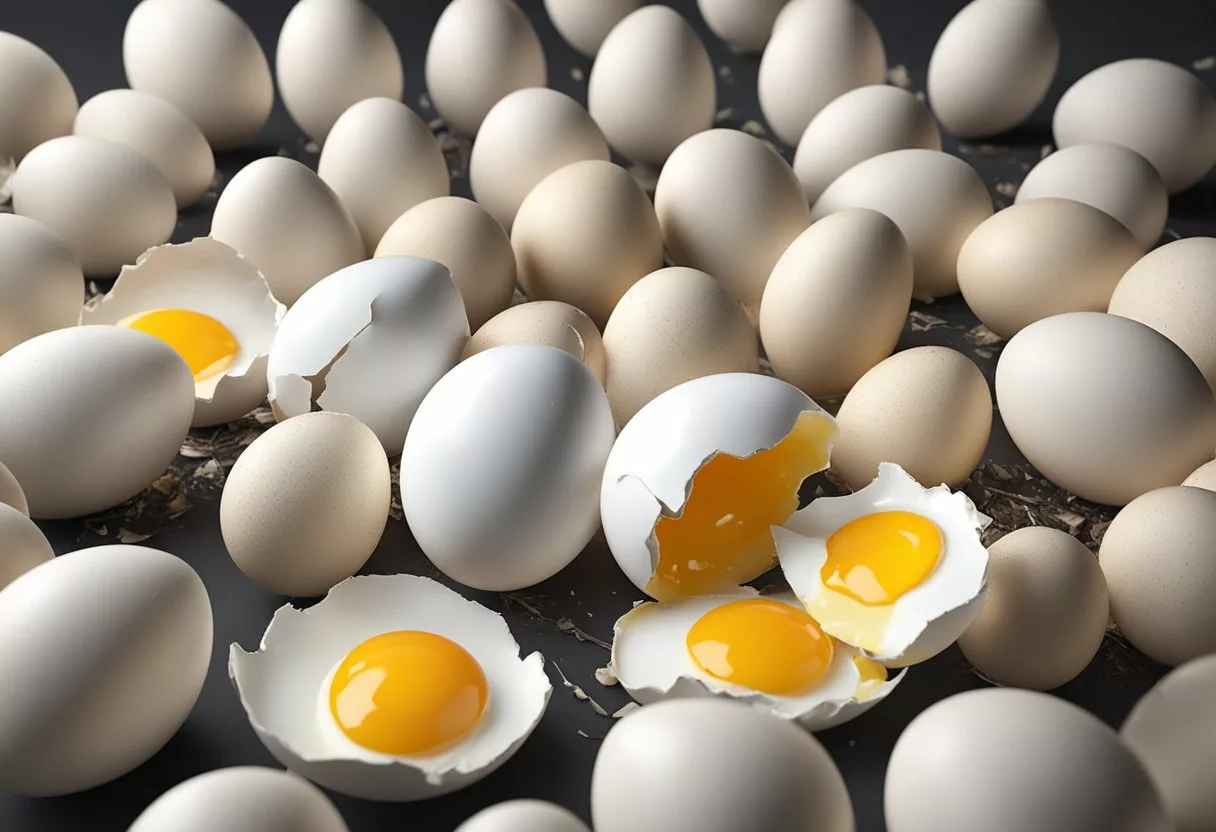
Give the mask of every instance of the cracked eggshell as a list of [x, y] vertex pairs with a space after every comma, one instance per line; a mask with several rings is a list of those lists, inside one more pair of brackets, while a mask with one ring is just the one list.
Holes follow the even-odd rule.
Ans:
[[[277, 610], [256, 652], [248, 653], [235, 643], [230, 647], [229, 673], [253, 728], [268, 750], [286, 767], [331, 790], [368, 800], [411, 801], [438, 796], [469, 786], [496, 770], [517, 751], [542, 718], [552, 691], [539, 652], [520, 659], [519, 648], [502, 616], [427, 578], [405, 575], [353, 577], [333, 588], [323, 601], [304, 611], [287, 605]], [[426, 757], [396, 758], [360, 750], [349, 743], [328, 744], [326, 736], [337, 728], [319, 723], [317, 698], [332, 670], [355, 647], [377, 634], [401, 630], [419, 630], [445, 636], [470, 652], [484, 670], [490, 690], [488, 709], [476, 731], [454, 747]]]
[[70, 247], [54, 232], [35, 220], [14, 214], [0, 213], [0, 354], [26, 340], [46, 332], [76, 325], [84, 298], [84, 279], [80, 265]]
[[[483, 810], [469, 818], [457, 828], [455, 832], [591, 832], [578, 817], [568, 810], [549, 802], [529, 799], [516, 799], [497, 804]], [[597, 4], [604, 0], [594, 0]]]
[[470, 332], [461, 296], [447, 268], [432, 261], [411, 257], [384, 257], [351, 265], [320, 281], [293, 306], [280, 324], [267, 364], [269, 399], [279, 421], [318, 409], [346, 413], [359, 419], [375, 432], [390, 457], [399, 454], [415, 411], [431, 387], [457, 363]]
[[733, 51], [742, 54], [760, 53], [768, 42], [776, 18], [789, 0], [698, 0], [698, 7], [707, 25], [714, 34], [728, 44]]
[[643, 0], [544, 0], [544, 6], [552, 23], [562, 37], [574, 48], [589, 58], [595, 58], [601, 45], [611, 30], [623, 19], [642, 5]]
[[27, 517], [29, 513], [28, 504], [24, 493], [16, 479], [4, 463], [0, 460], [0, 504], [8, 505], [16, 509]]
[[606, 375], [606, 355], [601, 335], [594, 322], [582, 311], [570, 305], [556, 301], [532, 301], [512, 306], [490, 319], [473, 334], [465, 348], [463, 357], [467, 358], [495, 347], [515, 343], [539, 343], [562, 349], [584, 363], [602, 384]]
[[51, 560], [56, 554], [41, 531], [22, 510], [0, 500], [0, 591], [19, 577], [34, 568]]
[[51, 56], [30, 41], [8, 32], [0, 32], [0, 77], [5, 81], [0, 93], [0, 161], [12, 160], [18, 163], [34, 147], [53, 138], [70, 134], [77, 109], [77, 97], [71, 81]]
[[231, 366], [222, 373], [195, 383], [195, 411], [193, 427], [216, 426], [242, 417], [260, 405], [267, 395], [266, 364], [277, 327], [287, 309], [275, 300], [266, 281], [251, 262], [223, 243], [204, 236], [184, 244], [160, 246], [142, 254], [134, 266], [125, 266], [111, 290], [80, 313], [80, 324], [114, 324], [134, 314], [165, 308], [184, 309], [205, 314], [221, 322], [235, 337], [241, 349]]

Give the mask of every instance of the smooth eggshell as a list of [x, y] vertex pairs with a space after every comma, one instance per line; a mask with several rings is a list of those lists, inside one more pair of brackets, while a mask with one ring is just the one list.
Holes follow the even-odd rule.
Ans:
[[1182, 485], [1206, 489], [1212, 491], [1216, 491], [1216, 459], [1202, 465], [1189, 475], [1182, 483]]
[[4, 504], [15, 508], [27, 517], [29, 513], [28, 504], [22, 489], [10, 470], [0, 460], [0, 504]]
[[769, 39], [776, 17], [789, 0], [698, 0], [698, 7], [707, 25], [714, 34], [728, 44], [735, 52], [745, 54], [762, 52]]
[[70, 248], [58, 235], [36, 220], [14, 214], [0, 213], [0, 354], [22, 342], [46, 332], [77, 324], [84, 299], [84, 278], [78, 261]]
[[619, 22], [642, 5], [642, 0], [544, 0], [544, 6], [552, 23], [559, 33], [569, 44], [588, 58], [594, 58], [607, 35]]
[[30, 570], [53, 559], [55, 553], [40, 529], [20, 509], [0, 501], [0, 590]]
[[497, 346], [514, 343], [539, 343], [562, 349], [582, 361], [603, 384], [606, 374], [606, 358], [602, 337], [594, 322], [582, 311], [570, 305], [556, 301], [533, 301], [516, 305], [494, 316], [474, 333], [465, 347], [464, 358], [469, 357]]
[[455, 832], [590, 832], [587, 826], [573, 813], [557, 805], [544, 801], [528, 799], [516, 799], [497, 804], [483, 810], [469, 818], [458, 827]]
[[5, 78], [0, 94], [0, 160], [19, 162], [32, 149], [43, 142], [70, 133], [77, 110], [77, 98], [71, 81], [51, 56], [31, 42], [8, 32], [0, 32], [0, 77]]

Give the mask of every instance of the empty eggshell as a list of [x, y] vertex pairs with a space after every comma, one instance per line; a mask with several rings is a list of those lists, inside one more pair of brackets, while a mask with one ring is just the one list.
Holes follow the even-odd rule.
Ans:
[[529, 88], [511, 93], [494, 105], [481, 125], [469, 159], [469, 181], [474, 197], [509, 233], [520, 205], [532, 188], [551, 173], [571, 163], [596, 159], [606, 161], [610, 158], [608, 146], [600, 129], [585, 109], [565, 94], [545, 88]]
[[778, 14], [760, 63], [758, 81], [759, 102], [765, 118], [775, 134], [788, 145], [796, 145], [814, 116], [827, 104], [841, 95], [860, 86], [884, 83], [887, 69], [886, 55], [881, 37], [869, 15], [854, 0], [792, 0]]
[[899, 228], [883, 214], [866, 209], [851, 209], [824, 218], [798, 236], [776, 263], [765, 287], [759, 315], [759, 328], [766, 355], [777, 375], [813, 397], [831, 397], [846, 393], [862, 375], [893, 352], [902, 331], [911, 299], [913, 272], [911, 251]]
[[762, 52], [769, 39], [776, 18], [788, 0], [698, 0], [698, 7], [710, 30], [729, 45], [736, 52], [745, 54]]
[[683, 140], [712, 126], [716, 109], [715, 74], [708, 55], [696, 32], [680, 14], [666, 5], [649, 5], [632, 12], [611, 31], [600, 48], [588, 80], [588, 110], [615, 150], [634, 162], [657, 169]]
[[1067, 533], [1045, 526], [1018, 528], [989, 547], [988, 592], [980, 612], [957, 642], [965, 657], [984, 676], [997, 684], [1043, 690], [1053, 689], [1077, 677], [1095, 656], [1105, 634], [1109, 611], [1107, 587], [1096, 557], [1079, 541]]
[[215, 207], [211, 228], [212, 237], [230, 246], [252, 261], [265, 277], [277, 299], [290, 306], [307, 290], [324, 277], [366, 257], [363, 243], [354, 221], [332, 189], [311, 170], [299, 162], [283, 157], [268, 157], [254, 161], [240, 170], [225, 187]]
[[463, 351], [465, 359], [497, 346], [515, 343], [539, 343], [562, 349], [582, 361], [603, 384], [606, 374], [606, 356], [601, 334], [593, 321], [578, 308], [556, 301], [533, 301], [516, 305], [494, 316], [474, 333]]
[[1181, 67], [1155, 59], [1130, 59], [1107, 64], [1085, 75], [1066, 91], [1055, 110], [1053, 124], [1055, 143], [1062, 149], [1079, 143], [1108, 142], [1123, 145], [1141, 154], [1158, 170], [1171, 194], [1185, 190], [1203, 178], [1216, 162], [1216, 98], [1200, 79]]
[[10, 470], [0, 460], [0, 504], [4, 504], [15, 508], [24, 515], [29, 516], [28, 503], [22, 489]]
[[1091, 205], [1108, 213], [1127, 227], [1145, 250], [1151, 248], [1161, 237], [1167, 219], [1168, 197], [1164, 183], [1154, 167], [1139, 153], [1117, 144], [1095, 143], [1073, 145], [1052, 153], [1031, 169], [1017, 191], [1015, 204], [1047, 197], [1070, 199]]
[[34, 147], [53, 138], [70, 134], [77, 109], [77, 97], [70, 80], [53, 58], [33, 43], [8, 32], [0, 32], [0, 77], [5, 78], [0, 94], [0, 159], [18, 162]]
[[444, 9], [432, 32], [425, 59], [425, 74], [427, 90], [435, 109], [458, 132], [471, 137], [476, 136], [482, 121], [493, 105], [514, 90], [546, 86], [547, 73], [542, 45], [526, 16], [512, 0], [453, 0]]
[[914, 298], [928, 300], [953, 294], [959, 290], [956, 267], [959, 251], [972, 230], [993, 214], [992, 201], [984, 182], [970, 165], [955, 156], [929, 149], [903, 149], [882, 154], [862, 161], [844, 173], [829, 185], [812, 207], [813, 222], [844, 208], [865, 207], [884, 213], [900, 227], [912, 250], [914, 262]]
[[470, 327], [476, 329], [510, 305], [516, 286], [516, 263], [510, 239], [497, 221], [479, 204], [461, 197], [441, 196], [417, 204], [399, 216], [386, 231], [375, 250], [376, 257], [409, 255], [441, 263], [449, 269], [463, 300]]
[[1201, 372], [1179, 347], [1145, 325], [1121, 317], [1088, 311], [1053, 316], [1031, 324], [1012, 338], [1001, 353], [995, 377], [996, 398], [1004, 423], [1017, 447], [1047, 479], [1084, 499], [1121, 506], [1147, 491], [1178, 483], [1211, 455], [1216, 445], [1216, 401]]
[[329, 131], [318, 162], [318, 175], [335, 192], [358, 226], [367, 253], [372, 255], [388, 227], [402, 214], [419, 203], [450, 194], [450, 178], [442, 151], [425, 123], [406, 105], [394, 99], [380, 97], [361, 100], [342, 113]]
[[569, 44], [588, 58], [595, 58], [601, 45], [611, 30], [623, 19], [642, 5], [642, 0], [545, 0], [544, 5], [551, 21], [560, 34]]
[[718, 373], [759, 372], [756, 333], [745, 313], [723, 285], [706, 273], [683, 267], [660, 269], [641, 279], [624, 294], [613, 311], [602, 336], [607, 362], [606, 389], [618, 429], [655, 396], [688, 380]]
[[606, 161], [591, 160], [565, 166], [542, 180], [526, 197], [520, 207], [511, 234], [520, 285], [530, 299], [561, 300], [583, 310], [600, 327], [604, 326], [617, 302], [629, 287], [662, 265], [663, 240], [655, 212], [645, 192], [625, 169]]
[[1000, 134], [1023, 123], [1044, 100], [1056, 72], [1060, 50], [1060, 40], [1047, 0], [973, 0], [955, 15], [943, 31], [933, 51], [927, 74], [927, 93], [935, 115], [945, 129], [961, 137], [972, 138]]
[[284, 21], [277, 44], [275, 66], [279, 90], [289, 115], [306, 134], [318, 142], [324, 142], [335, 121], [352, 105], [364, 99], [382, 97], [399, 101], [403, 91], [402, 62], [393, 38], [381, 18], [361, 0], [301, 0], [294, 5]]
[[201, 130], [215, 151], [236, 149], [250, 143], [267, 123], [274, 100], [274, 87], [268, 60], [252, 31], [236, 12], [218, 0], [142, 0], [129, 17], [123, 37], [123, 63], [130, 88], [159, 96], [182, 110]]
[[0, 212], [0, 354], [28, 339], [49, 331], [76, 325], [84, 298], [84, 283], [81, 268], [70, 247], [56, 234], [44, 225], [31, 218]]
[[55, 553], [40, 529], [20, 509], [0, 501], [0, 591], [19, 577], [34, 568], [53, 559]]
[[[457, 828], [455, 832], [590, 832], [587, 826], [573, 813], [559, 806], [545, 801], [527, 799], [516, 799], [497, 804], [483, 810], [469, 818]], [[597, 3], [604, 0], [591, 0]]]
[[1181, 484], [1185, 486], [1191, 486], [1216, 491], [1216, 459], [1202, 465], [1189, 475]]
[[711, 129], [690, 138], [677, 148], [661, 172], [655, 192], [655, 208], [671, 262], [701, 270], [721, 281], [754, 321], [770, 272], [788, 246], [810, 223], [810, 212], [791, 168], [776, 151], [751, 135], [732, 129]]

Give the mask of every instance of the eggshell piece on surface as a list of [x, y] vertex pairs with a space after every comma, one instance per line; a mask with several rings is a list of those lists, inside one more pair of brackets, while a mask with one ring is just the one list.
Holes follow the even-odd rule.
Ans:
[[58, 235], [36, 220], [14, 214], [0, 213], [0, 354], [22, 342], [46, 332], [72, 326], [77, 323], [84, 298], [84, 278], [79, 263], [71, 249]]
[[745, 54], [762, 52], [769, 39], [776, 17], [789, 0], [698, 0], [698, 7], [710, 30], [729, 45], [735, 52]]
[[70, 134], [77, 111], [78, 100], [71, 81], [51, 56], [31, 42], [8, 32], [0, 32], [0, 76], [6, 80], [0, 95], [0, 159], [18, 162], [34, 147], [53, 138]]
[[573, 813], [559, 806], [545, 801], [526, 799], [516, 799], [494, 805], [483, 810], [468, 819], [457, 828], [455, 832], [590, 832], [587, 826]]
[[602, 384], [606, 378], [606, 356], [601, 334], [589, 317], [578, 308], [556, 301], [532, 301], [513, 306], [495, 316], [474, 333], [465, 348], [464, 359], [497, 346], [515, 343], [539, 343], [562, 349], [582, 361]]
[[28, 505], [24, 493], [16, 479], [8, 468], [0, 461], [0, 504], [9, 505], [25, 515], [29, 514]]
[[19, 577], [34, 568], [54, 558], [54, 551], [39, 528], [18, 508], [0, 501], [0, 591]]

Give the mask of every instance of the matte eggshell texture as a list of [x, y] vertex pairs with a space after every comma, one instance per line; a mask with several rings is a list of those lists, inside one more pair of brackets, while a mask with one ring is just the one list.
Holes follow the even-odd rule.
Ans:
[[0, 500], [0, 590], [22, 575], [34, 568], [51, 560], [55, 554], [42, 532], [20, 509]]
[[81, 326], [51, 332], [29, 340], [0, 356], [0, 401], [4, 401], [5, 419], [0, 424], [0, 457], [22, 485], [32, 517], [43, 519], [77, 517], [110, 508], [136, 495], [163, 473], [175, 457], [189, 429], [194, 410], [194, 382], [187, 364], [164, 342], [138, 331], [108, 326]]
[[1172, 666], [1216, 651], [1216, 607], [1210, 602], [1216, 592], [1216, 493], [1195, 487], [1166, 487], [1139, 496], [1122, 509], [1105, 532], [1098, 558], [1109, 587], [1112, 617], [1124, 636], [1136, 647], [1158, 661]]
[[36, 220], [4, 212], [0, 217], [0, 354], [26, 340], [49, 331], [76, 325], [84, 298], [84, 278], [79, 264], [71, 249], [58, 235]]
[[457, 828], [455, 832], [590, 832], [587, 826], [573, 813], [557, 805], [543, 801], [528, 799], [516, 799], [490, 806], [469, 818]]
[[599, 750], [592, 776], [591, 793], [592, 816], [596, 832], [669, 832], [678, 828], [703, 832], [788, 832], [793, 829], [821, 832], [854, 832], [854, 815], [845, 783], [828, 753], [817, 740], [795, 725], [744, 704], [713, 699], [659, 702], [631, 713], [611, 727]]
[[1146, 771], [1110, 728], [1077, 706], [1045, 694], [1012, 689], [981, 689], [958, 694], [937, 702], [914, 719], [899, 738], [887, 768], [884, 799], [886, 824], [890, 832], [1021, 832], [1078, 832], [1086, 829], [1107, 832], [1169, 832], [1172, 828]]
[[736, 52], [745, 54], [762, 52], [769, 39], [776, 17], [789, 0], [698, 0], [698, 7], [706, 23], [716, 36], [723, 40]]
[[1116, 316], [1089, 311], [1054, 316], [1029, 325], [1010, 340], [1000, 355], [995, 380], [996, 398], [1004, 423], [1020, 452], [1050, 481], [1087, 500], [1122, 506], [1146, 491], [1179, 483], [1194, 468], [1211, 458], [1216, 444], [1216, 401], [1201, 372], [1179, 347], [1145, 325]]
[[716, 110], [716, 80], [712, 63], [695, 30], [673, 8], [653, 4], [634, 11], [613, 28], [600, 47], [588, 79], [588, 110], [613, 148], [626, 157], [642, 165], [658, 169], [681, 142], [691, 136], [712, 126]]
[[19, 162], [29, 150], [48, 140], [70, 133], [77, 110], [77, 97], [71, 82], [51, 56], [31, 42], [8, 32], [0, 32], [0, 77], [4, 78], [4, 85], [0, 92], [0, 159]]
[[134, 546], [103, 546], [65, 554], [29, 572], [0, 592], [0, 658], [6, 667], [22, 669], [0, 684], [0, 710], [7, 716], [0, 730], [0, 791], [27, 796], [58, 795], [82, 791], [124, 775], [152, 757], [182, 725], [198, 698], [211, 658], [213, 620], [208, 595], [200, 578], [183, 560], [162, 551]]
[[642, 5], [642, 0], [544, 0], [545, 9], [552, 23], [562, 37], [573, 47], [587, 57], [594, 58], [607, 35], [622, 19]]
[[1204, 832], [1216, 827], [1216, 795], [1211, 786], [1211, 773], [1216, 767], [1216, 744], [1210, 741], [1216, 734], [1216, 710], [1211, 706], [1216, 699], [1216, 656], [1206, 656], [1181, 665], [1165, 677], [1136, 704], [1121, 728], [1121, 736], [1145, 767], [1162, 797], [1169, 815], [1178, 832]]
[[15, 508], [23, 514], [29, 516], [28, 505], [24, 493], [16, 479], [8, 468], [0, 460], [0, 504], [4, 504]]
[[587, 315], [573, 306], [556, 301], [533, 301], [516, 305], [499, 313], [475, 332], [465, 347], [464, 359], [497, 346], [514, 343], [540, 343], [562, 349], [582, 361], [601, 383], [605, 381], [606, 369], [605, 349], [599, 330]]
[[1189, 475], [1182, 483], [1182, 485], [1203, 488], [1212, 491], [1216, 491], [1216, 459], [1202, 465]]
[[601, 385], [587, 367], [566, 352], [541, 344], [508, 344], [470, 357], [442, 378], [425, 397], [412, 422], [401, 458], [401, 499], [405, 517], [423, 553], [448, 577], [482, 591], [511, 591], [531, 586], [551, 577], [573, 561], [599, 528], [596, 489], [615, 436], [609, 403]]
[[132, 13], [124, 32], [122, 59], [130, 88], [156, 95], [180, 108], [200, 128], [215, 151], [238, 149], [254, 140], [268, 120], [274, 99], [274, 86], [267, 58], [251, 30], [238, 14], [219, 0], [143, 0]]

